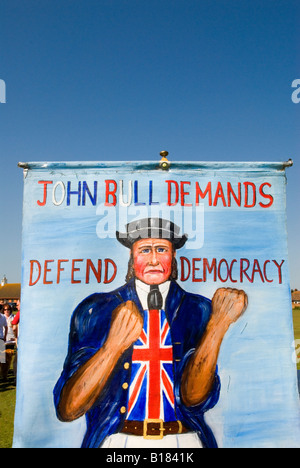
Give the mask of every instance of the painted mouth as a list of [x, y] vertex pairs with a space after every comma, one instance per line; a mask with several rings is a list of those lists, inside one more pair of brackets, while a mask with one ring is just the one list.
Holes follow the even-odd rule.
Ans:
[[162, 269], [147, 269], [143, 272], [146, 274], [163, 274], [164, 272], [164, 270]]

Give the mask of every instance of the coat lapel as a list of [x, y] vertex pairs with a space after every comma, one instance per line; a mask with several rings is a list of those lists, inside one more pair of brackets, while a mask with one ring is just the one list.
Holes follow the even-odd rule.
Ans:
[[166, 303], [166, 313], [170, 326], [172, 325], [174, 321], [177, 317], [182, 304], [186, 294], [184, 290], [182, 290], [176, 282], [172, 281], [170, 287]]
[[132, 278], [125, 286], [120, 289], [115, 293], [118, 297], [120, 301], [120, 303], [125, 302], [129, 300], [133, 301], [137, 306], [142, 316], [144, 316], [144, 311], [136, 291], [134, 278], [133, 280]]
[[[174, 281], [171, 281], [170, 288], [167, 298], [166, 303], [165, 311], [168, 321], [171, 327], [179, 312], [184, 299], [186, 295], [185, 291]], [[116, 293], [121, 303], [130, 300], [134, 301], [143, 316], [144, 314], [143, 308], [139, 299], [136, 291], [134, 279], [127, 283], [124, 287], [120, 288]]]

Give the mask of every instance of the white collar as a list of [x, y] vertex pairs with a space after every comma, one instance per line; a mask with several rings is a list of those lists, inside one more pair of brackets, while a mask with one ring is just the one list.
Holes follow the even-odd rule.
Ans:
[[[148, 295], [150, 291], [150, 285], [147, 284], [137, 279], [135, 281], [136, 290], [141, 303], [144, 310], [148, 310]], [[165, 309], [165, 304], [167, 296], [169, 291], [170, 285], [170, 281], [166, 281], [158, 286], [163, 298], [163, 309]]]

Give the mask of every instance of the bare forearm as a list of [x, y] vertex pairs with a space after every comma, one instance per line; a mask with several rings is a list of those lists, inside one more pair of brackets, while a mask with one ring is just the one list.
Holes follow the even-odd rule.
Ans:
[[215, 293], [212, 300], [212, 314], [205, 333], [202, 339], [188, 365], [183, 375], [181, 387], [182, 396], [184, 403], [188, 406], [198, 405], [206, 399], [211, 391], [213, 386], [218, 356], [223, 339], [229, 327], [240, 318], [247, 308], [248, 304], [248, 296], [244, 291], [230, 288], [220, 288]]
[[84, 365], [73, 375], [63, 388], [58, 409], [58, 414], [63, 421], [71, 421], [85, 414], [93, 405], [100, 395], [106, 384], [118, 361], [122, 355], [139, 337], [143, 326], [143, 320], [136, 305], [130, 300], [119, 306], [113, 311], [111, 325], [107, 339], [102, 348]]
[[181, 390], [183, 400], [186, 406], [193, 406], [205, 401], [212, 389], [214, 382], [218, 356], [223, 339], [228, 327], [222, 326], [218, 326], [211, 321], [208, 326], [206, 331], [202, 339], [183, 374]]
[[78, 418], [91, 408], [101, 393], [108, 379], [120, 356], [115, 350], [108, 346], [104, 345], [91, 359], [76, 372], [66, 384], [62, 391], [58, 412], [62, 421], [72, 421]]

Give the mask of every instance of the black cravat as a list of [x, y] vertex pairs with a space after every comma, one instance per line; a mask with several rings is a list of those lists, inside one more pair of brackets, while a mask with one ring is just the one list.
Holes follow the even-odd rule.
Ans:
[[150, 287], [150, 291], [148, 295], [148, 309], [151, 310], [158, 310], [162, 309], [163, 305], [163, 298], [158, 286], [159, 285], [151, 285]]

